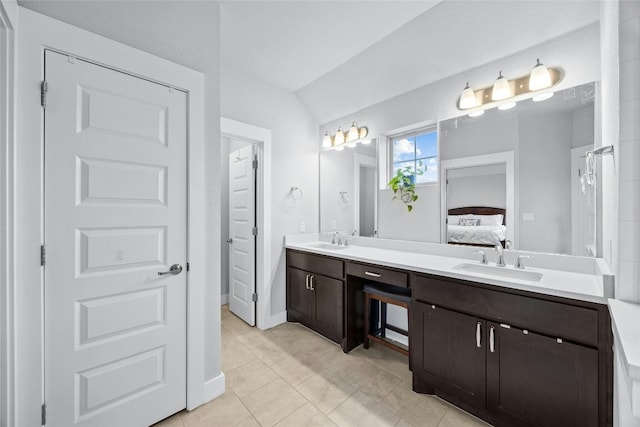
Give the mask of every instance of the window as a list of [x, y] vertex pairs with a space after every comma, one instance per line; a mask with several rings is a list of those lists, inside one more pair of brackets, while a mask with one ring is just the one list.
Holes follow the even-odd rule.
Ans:
[[395, 176], [399, 169], [407, 170], [416, 174], [415, 184], [435, 183], [438, 182], [439, 171], [438, 170], [438, 146], [437, 129], [433, 127], [422, 131], [402, 135], [391, 138], [392, 176]]

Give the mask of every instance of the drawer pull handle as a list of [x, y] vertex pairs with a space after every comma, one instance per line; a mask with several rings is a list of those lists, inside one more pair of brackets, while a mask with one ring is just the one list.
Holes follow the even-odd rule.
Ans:
[[309, 285], [309, 281], [310, 275], [307, 274], [305, 280], [306, 289], [308, 290], [310, 289]]
[[382, 277], [382, 274], [368, 271], [365, 271], [364, 274], [368, 276], [375, 277], [377, 278]]
[[477, 322], [476, 329], [476, 344], [477, 348], [481, 348], [481, 322]]
[[493, 353], [495, 352], [495, 329], [492, 325], [490, 328], [490, 335], [489, 340], [490, 348], [490, 352]]
[[315, 289], [314, 286], [314, 276], [312, 276], [314, 275], [310, 276], [310, 288], [308, 288], [312, 291], [316, 290]]

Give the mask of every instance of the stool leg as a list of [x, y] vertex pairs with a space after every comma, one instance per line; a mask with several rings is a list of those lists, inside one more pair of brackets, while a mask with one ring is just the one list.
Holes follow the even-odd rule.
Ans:
[[368, 293], [365, 293], [365, 299], [364, 322], [364, 348], [367, 349], [369, 348], [369, 340], [368, 336], [370, 332], [370, 321], [369, 317], [370, 313], [370, 298]]
[[386, 302], [380, 301], [381, 309], [381, 337], [385, 338], [386, 336], [387, 315], [387, 304]]

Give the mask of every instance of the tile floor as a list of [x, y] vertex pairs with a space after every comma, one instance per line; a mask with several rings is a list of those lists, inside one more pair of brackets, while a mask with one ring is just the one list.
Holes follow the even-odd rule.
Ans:
[[323, 426], [472, 427], [488, 426], [482, 422], [436, 397], [414, 393], [411, 389], [411, 374], [408, 369], [407, 358], [382, 346], [373, 344], [367, 351], [360, 347], [345, 355], [338, 345], [297, 324], [287, 323], [267, 331], [262, 331], [248, 326], [223, 306], [222, 311], [222, 369], [226, 376], [226, 394], [191, 412], [183, 411], [155, 425], [155, 427], [278, 426]]

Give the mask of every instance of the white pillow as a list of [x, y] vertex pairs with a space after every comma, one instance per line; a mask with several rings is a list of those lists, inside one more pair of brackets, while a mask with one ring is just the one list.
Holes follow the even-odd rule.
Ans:
[[480, 220], [481, 225], [502, 225], [503, 223], [504, 216], [500, 214], [495, 214], [497, 215], [472, 215], [471, 218], [477, 219], [481, 219]]
[[480, 219], [480, 225], [502, 225], [504, 217], [502, 214], [490, 215], [483, 215], [466, 214], [462, 215], [448, 215], [448, 224], [453, 225], [458, 225], [461, 218], [468, 219], [466, 218], [476, 219]]

